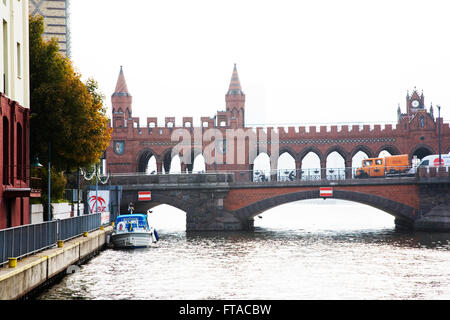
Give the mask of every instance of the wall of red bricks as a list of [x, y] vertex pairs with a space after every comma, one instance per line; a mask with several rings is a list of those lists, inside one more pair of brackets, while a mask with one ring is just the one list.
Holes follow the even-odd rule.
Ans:
[[[14, 195], [14, 192], [9, 191], [7, 196], [7, 189], [16, 188], [29, 188], [29, 167], [30, 161], [28, 141], [29, 133], [29, 109], [23, 107], [14, 101], [1, 94], [0, 117], [0, 229], [26, 224], [30, 224], [29, 203], [29, 191], [27, 196], [20, 196]], [[19, 125], [22, 129], [22, 134], [21, 144], [18, 142], [18, 138], [17, 129]], [[4, 134], [4, 119], [8, 124], [8, 135]], [[7, 159], [4, 151], [4, 147], [7, 143], [9, 153]], [[21, 145], [21, 152], [17, 151], [20, 145]], [[10, 225], [8, 226], [8, 219]]]
[[[335, 190], [363, 193], [370, 195], [374, 195], [401, 203], [420, 210], [420, 204], [419, 189], [418, 185], [356, 185], [354, 186], [339, 186], [332, 188]], [[286, 187], [282, 188], [278, 187], [269, 188], [253, 188], [231, 189], [228, 195], [224, 202], [224, 209], [228, 211], [234, 211], [263, 200], [281, 195], [298, 192], [319, 190], [319, 187]]]

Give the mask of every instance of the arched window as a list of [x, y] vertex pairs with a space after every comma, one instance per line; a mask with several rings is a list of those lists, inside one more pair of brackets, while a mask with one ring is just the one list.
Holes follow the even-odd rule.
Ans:
[[321, 177], [321, 165], [319, 156], [315, 153], [315, 152], [311, 151], [302, 159], [302, 180], [319, 180]]
[[334, 180], [345, 179], [345, 159], [336, 151], [332, 151], [328, 156], [326, 160], [326, 164], [327, 172], [326, 172], [328, 181], [329, 180]]
[[17, 151], [16, 149], [17, 155], [17, 178], [22, 181], [23, 159], [23, 140], [22, 127], [20, 123], [18, 123], [17, 126], [17, 138], [16, 145]]
[[253, 165], [253, 181], [257, 182], [261, 182], [270, 181], [271, 169], [270, 161], [270, 157], [266, 153], [262, 152], [255, 159]]
[[296, 178], [296, 172], [295, 159], [287, 152], [283, 152], [279, 157], [277, 163], [277, 175], [278, 181], [294, 181]]
[[420, 119], [420, 128], [424, 128], [425, 126], [425, 120], [424, 116], [421, 116]]
[[6, 116], [4, 116], [3, 119], [3, 184], [6, 185], [8, 184], [9, 172], [9, 122]]

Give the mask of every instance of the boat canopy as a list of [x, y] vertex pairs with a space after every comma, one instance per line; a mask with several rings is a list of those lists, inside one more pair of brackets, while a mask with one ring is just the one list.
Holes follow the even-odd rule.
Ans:
[[115, 223], [117, 226], [120, 222], [131, 223], [136, 226], [145, 228], [147, 225], [147, 215], [143, 214], [129, 214], [125, 215], [119, 215], [116, 219]]

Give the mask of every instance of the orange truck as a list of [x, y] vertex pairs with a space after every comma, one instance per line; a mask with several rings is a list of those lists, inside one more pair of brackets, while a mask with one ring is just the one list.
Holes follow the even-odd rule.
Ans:
[[362, 167], [358, 168], [355, 174], [355, 178], [383, 177], [390, 175], [402, 175], [406, 173], [410, 167], [409, 163], [408, 154], [401, 155], [389, 156], [382, 158], [370, 158], [362, 160]]

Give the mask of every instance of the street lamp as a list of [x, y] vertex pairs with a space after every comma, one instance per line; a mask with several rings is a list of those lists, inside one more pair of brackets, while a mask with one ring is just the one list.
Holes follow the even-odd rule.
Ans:
[[36, 156], [34, 159], [32, 164], [30, 165], [34, 168], [42, 168], [43, 166], [43, 165], [39, 163], [39, 158]]
[[441, 165], [441, 136], [440, 138], [441, 132], [440, 128], [441, 126], [440, 109], [441, 108], [440, 105], [437, 105], [438, 111], [438, 117], [439, 121], [438, 126], [438, 143], [439, 161], [439, 168]]
[[51, 142], [49, 142], [48, 145], [48, 206], [47, 221], [50, 221], [51, 216], [52, 218], [51, 211]]
[[[38, 170], [37, 172], [33, 170], [30, 171], [30, 187], [32, 192], [38, 190], [40, 195], [42, 191], [42, 183], [38, 183], [34, 181], [41, 181], [41, 175], [40, 171], [43, 166], [43, 165], [39, 163], [39, 159], [37, 155], [31, 164], [31, 168], [34, 169]], [[30, 201], [29, 221], [32, 221], [32, 208], [31, 203]], [[34, 176], [34, 175], [38, 173], [39, 171], [39, 173], [38, 177]]]
[[217, 164], [216, 159], [217, 147], [217, 143], [216, 138], [217, 140], [216, 134], [217, 124], [216, 126], [217, 115], [214, 115], [214, 169], [216, 174], [217, 172]]

